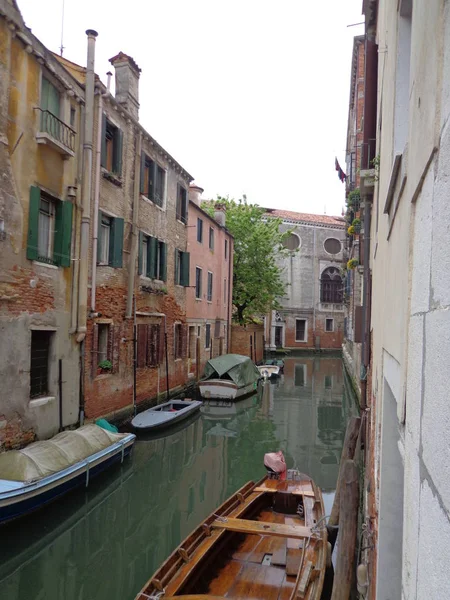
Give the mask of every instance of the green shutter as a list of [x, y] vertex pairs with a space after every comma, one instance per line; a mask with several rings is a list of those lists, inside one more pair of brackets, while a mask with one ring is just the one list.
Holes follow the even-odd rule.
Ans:
[[149, 197], [153, 202], [155, 193], [156, 187], [156, 163], [153, 161], [151, 161], [150, 168], [150, 172], [149, 193]]
[[139, 276], [140, 274], [147, 275], [144, 273], [142, 273], [142, 256], [143, 244], [144, 234], [140, 231], [139, 230], [138, 245], [138, 272]]
[[144, 152], [142, 152], [141, 155], [140, 177], [140, 193], [142, 194], [144, 193], [145, 185], [145, 168], [146, 156]]
[[107, 167], [107, 159], [106, 138], [106, 129], [107, 119], [105, 114], [102, 114], [102, 131], [101, 152], [101, 166], [105, 168]]
[[100, 263], [101, 243], [101, 232], [102, 216], [102, 212], [98, 210], [98, 217], [97, 238], [97, 254], [96, 263], [98, 264]]
[[187, 252], [182, 252], [181, 255], [181, 273], [180, 284], [186, 287], [189, 286], [189, 278], [190, 258], [190, 254]]
[[179, 284], [178, 262], [178, 255], [180, 251], [177, 249], [175, 249], [175, 253], [174, 272], [174, 281], [176, 285]]
[[120, 218], [111, 218], [111, 229], [110, 252], [110, 266], [118, 268], [122, 267], [123, 241], [124, 223], [124, 219]]
[[156, 271], [157, 249], [158, 241], [155, 237], [150, 237], [148, 243], [148, 260], [147, 269], [148, 277], [154, 279], [156, 276]]
[[27, 258], [31, 260], [36, 260], [38, 257], [38, 229], [39, 213], [41, 189], [35, 186], [31, 186], [30, 189], [29, 214], [27, 250]]
[[123, 136], [123, 132], [117, 128], [115, 132], [114, 140], [113, 153], [113, 172], [120, 177], [122, 169], [122, 156]]
[[71, 202], [65, 201], [67, 202], [58, 202], [56, 206], [54, 248], [54, 262], [59, 265], [65, 267], [71, 267], [71, 251], [72, 229], [72, 224], [73, 206]]
[[167, 244], [162, 242], [161, 246], [160, 267], [160, 279], [163, 281], [167, 281]]

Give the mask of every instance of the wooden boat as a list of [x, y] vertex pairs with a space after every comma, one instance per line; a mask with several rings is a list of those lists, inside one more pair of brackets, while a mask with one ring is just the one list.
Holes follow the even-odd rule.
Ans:
[[131, 423], [135, 429], [145, 431], [152, 431], [171, 426], [190, 417], [201, 408], [201, 401], [181, 400], [175, 399], [146, 410], [134, 417]]
[[274, 378], [279, 376], [280, 374], [280, 368], [278, 365], [264, 364], [266, 365], [262, 365], [258, 366], [258, 370], [260, 371], [261, 376], [265, 379]]
[[298, 600], [320, 600], [324, 581], [327, 558], [327, 537], [324, 519], [324, 507], [321, 491], [307, 475], [296, 472], [288, 472], [288, 479], [284, 481], [266, 478], [257, 483], [249, 482], [223, 504], [186, 538], [154, 574], [136, 597], [136, 600], [158, 599], [163, 600], [219, 600], [244, 598], [255, 600]]
[[64, 431], [48, 441], [35, 442], [21, 450], [13, 450], [0, 454], [0, 524], [33, 511], [54, 500], [74, 488], [81, 485], [87, 486], [93, 477], [114, 463], [123, 461], [130, 452], [136, 436], [132, 434], [113, 433], [93, 424], [71, 431]]
[[215, 398], [229, 400], [235, 400], [245, 396], [256, 391], [257, 387], [257, 383], [260, 378], [260, 374], [256, 366], [249, 357], [236, 354], [226, 354], [207, 361], [204, 377], [198, 383], [199, 390], [202, 398], [206, 399]]

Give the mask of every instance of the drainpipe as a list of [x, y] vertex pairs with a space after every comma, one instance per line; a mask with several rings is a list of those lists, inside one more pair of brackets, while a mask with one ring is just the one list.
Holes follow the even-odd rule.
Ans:
[[92, 185], [93, 141], [94, 93], [95, 77], [95, 43], [98, 33], [93, 30], [86, 30], [88, 40], [86, 82], [86, 101], [84, 131], [83, 158], [82, 212], [81, 227], [80, 259], [79, 278], [78, 311], [77, 342], [82, 343], [86, 337], [87, 325], [88, 267], [88, 261], [91, 199]]
[[232, 306], [232, 286], [231, 277], [232, 263], [234, 252], [234, 239], [229, 238], [229, 244], [228, 269], [228, 296], [227, 333], [227, 353], [230, 353], [231, 339], [231, 328]]
[[[79, 283], [80, 242], [81, 216], [82, 216], [80, 195], [78, 192], [74, 200], [74, 257], [73, 266], [72, 289], [71, 325], [71, 335], [77, 331], [78, 305]], [[83, 178], [83, 161], [79, 159], [77, 166], [77, 180], [81, 185]], [[82, 156], [84, 135], [80, 130], [78, 150], [78, 156]], [[84, 123], [85, 113], [84, 105], [80, 107], [81, 116], [80, 123]]]
[[92, 235], [93, 240], [92, 251], [91, 285], [91, 305], [90, 307], [91, 313], [95, 313], [96, 301], [96, 270], [97, 262], [98, 240], [98, 223], [99, 201], [101, 166], [102, 123], [103, 101], [103, 95], [99, 89], [98, 98], [97, 136], [96, 149], [96, 156], [94, 200], [93, 226]]
[[313, 345], [315, 348], [315, 340], [316, 318], [316, 299], [315, 301], [316, 293], [315, 295], [316, 289], [315, 265], [316, 253], [316, 228], [314, 224], [313, 229], [313, 283], [314, 281], [313, 290]]
[[140, 175], [141, 155], [142, 133], [140, 130], [136, 140], [135, 165], [134, 187], [132, 220], [132, 230], [131, 249], [129, 263], [129, 272], [127, 298], [126, 318], [131, 318], [132, 314], [134, 287], [135, 285], [136, 263], [138, 254], [138, 242], [139, 238], [138, 221], [139, 210], [140, 190]]

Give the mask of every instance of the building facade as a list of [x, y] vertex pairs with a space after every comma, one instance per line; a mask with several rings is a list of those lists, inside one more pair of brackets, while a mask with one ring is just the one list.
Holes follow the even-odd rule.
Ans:
[[367, 0], [363, 5], [366, 21], [365, 54], [364, 143], [371, 147], [371, 138], [376, 138], [375, 163], [366, 162], [361, 169], [361, 196], [365, 236], [364, 245], [369, 261], [364, 266], [362, 364], [368, 366], [367, 377], [361, 383], [361, 405], [366, 422], [365, 538], [362, 560], [368, 567], [368, 582], [361, 587], [365, 597], [378, 599], [399, 598], [410, 600], [448, 597], [450, 586], [446, 572], [449, 557], [450, 507], [448, 452], [449, 443], [446, 368], [449, 356], [450, 288], [446, 274], [449, 266], [448, 231], [450, 226], [448, 168], [450, 97], [449, 59], [450, 55], [450, 13], [447, 3], [403, 0], [395, 4], [382, 0]]
[[1, 0], [0, 5], [0, 237], [0, 381], [0, 448], [18, 447], [38, 437], [49, 437], [62, 428], [77, 423], [79, 414], [79, 346], [74, 335], [76, 328], [76, 286], [74, 261], [75, 233], [80, 216], [79, 206], [82, 169], [81, 131], [84, 111], [84, 89], [26, 27], [14, 0]]
[[191, 376], [198, 377], [202, 375], [206, 360], [229, 352], [231, 331], [233, 276], [233, 237], [226, 229], [225, 212], [220, 205], [215, 205], [215, 219], [201, 208], [201, 194], [203, 190], [197, 186], [191, 185], [189, 193], [188, 242], [188, 252], [190, 256], [190, 284], [186, 292], [186, 320], [188, 327], [188, 369]]
[[280, 263], [287, 288], [286, 296], [280, 299], [281, 308], [266, 316], [265, 332], [266, 348], [273, 350], [280, 348], [295, 350], [316, 349], [340, 349], [343, 341], [344, 316], [342, 270], [345, 245], [345, 223], [343, 218], [320, 215], [315, 215], [272, 209], [266, 209], [267, 218], [281, 218], [281, 231], [293, 230], [284, 244], [290, 252]]

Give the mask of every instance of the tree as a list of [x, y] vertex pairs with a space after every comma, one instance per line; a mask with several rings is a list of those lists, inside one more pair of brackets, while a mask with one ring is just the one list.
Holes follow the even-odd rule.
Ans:
[[289, 252], [283, 245], [283, 241], [291, 232], [281, 232], [279, 228], [281, 223], [281, 219], [264, 218], [265, 210], [256, 205], [249, 204], [245, 196], [237, 201], [227, 198], [218, 197], [215, 203], [207, 203], [203, 206], [210, 214], [214, 214], [214, 204], [220, 204], [224, 207], [226, 215], [226, 227], [234, 237], [233, 305], [235, 309], [232, 319], [241, 324], [251, 321], [254, 315], [265, 313], [278, 307], [277, 299], [285, 294], [287, 284], [282, 280], [282, 270], [277, 263], [281, 257]]

